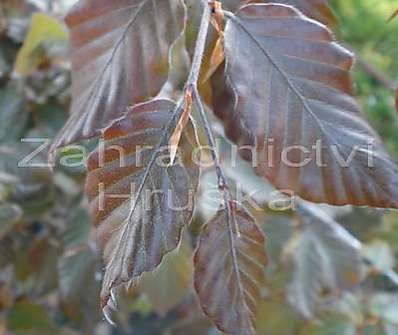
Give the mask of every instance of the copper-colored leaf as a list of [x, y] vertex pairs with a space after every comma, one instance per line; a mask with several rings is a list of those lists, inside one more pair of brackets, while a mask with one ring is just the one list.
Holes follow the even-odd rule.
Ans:
[[246, 159], [251, 159], [258, 173], [268, 179], [279, 189], [288, 190], [312, 202], [322, 202], [338, 205], [348, 204], [398, 208], [398, 169], [384, 148], [380, 139], [367, 123], [353, 95], [350, 74], [353, 58], [349, 52], [335, 42], [331, 33], [326, 27], [308, 19], [292, 7], [276, 4], [245, 5], [236, 16], [230, 15], [225, 34], [225, 51], [227, 62], [226, 72], [236, 99], [233, 107], [215, 102], [215, 113], [224, 120], [227, 135], [237, 144], [255, 147], [255, 152], [250, 154], [250, 150], [240, 150]]
[[52, 148], [69, 144], [75, 141], [95, 136], [113, 120], [121, 116], [129, 105], [146, 100], [156, 95], [167, 79], [169, 64], [169, 50], [184, 28], [185, 6], [181, 0], [81, 0], [65, 19], [71, 33], [72, 65], [72, 105], [70, 118], [55, 140]]
[[283, 4], [287, 5], [292, 6], [299, 10], [307, 16], [325, 24], [325, 25], [332, 26], [336, 25], [336, 18], [333, 12], [328, 3], [328, 0], [263, 0], [226, 0], [228, 1], [223, 1], [223, 5], [228, 9], [233, 10], [237, 10], [240, 6], [251, 3], [274, 3]]
[[192, 102], [193, 104], [192, 95], [192, 90], [188, 88], [185, 93], [184, 100], [184, 110], [177, 124], [173, 133], [170, 138], [169, 142], [170, 150], [170, 163], [173, 164], [174, 162], [178, 147], [181, 137], [183, 131], [189, 121], [192, 109]]
[[211, 18], [211, 22], [214, 28], [215, 28], [219, 35], [223, 35], [224, 19], [224, 15], [222, 7], [222, 3], [219, 1], [214, 1], [216, 0], [212, 1], [209, 1], [209, 5], [211, 6], [212, 16]]
[[204, 77], [203, 82], [209, 80], [221, 65], [224, 62], [225, 58], [223, 46], [223, 38], [219, 37], [216, 42], [213, 50], [211, 56], [209, 66]]
[[194, 283], [203, 310], [216, 324], [220, 330], [228, 334], [245, 335], [255, 335], [256, 312], [260, 297], [260, 290], [264, 281], [264, 272], [266, 263], [265, 244], [265, 238], [262, 231], [256, 224], [251, 215], [242, 207], [237, 208], [234, 204], [229, 204], [230, 208], [222, 208], [205, 226], [200, 239], [199, 246], [195, 254], [195, 268]]
[[170, 100], [159, 99], [134, 106], [129, 110], [126, 116], [114, 122], [103, 134], [104, 142], [103, 147], [99, 146], [89, 157], [86, 189], [94, 222], [98, 227], [99, 240], [104, 252], [104, 256], [106, 265], [101, 296], [103, 308], [108, 304], [113, 288], [123, 283], [132, 282], [146, 272], [154, 270], [160, 263], [164, 255], [178, 246], [183, 227], [190, 221], [193, 210], [193, 200], [199, 179], [199, 168], [192, 160], [192, 151], [196, 145], [196, 136], [194, 127], [189, 123], [182, 134], [178, 158], [173, 166], [169, 164], [168, 140], [170, 135], [169, 124], [175, 108], [175, 103]]
[[212, 6], [212, 15], [211, 22], [216, 31], [217, 31], [218, 37], [216, 41], [211, 55], [210, 62], [206, 71], [203, 77], [202, 82], [206, 82], [214, 73], [223, 62], [225, 58], [224, 53], [223, 46], [224, 24], [224, 13], [222, 9], [222, 5], [220, 1], [215, 1], [211, 2], [208, 3]]

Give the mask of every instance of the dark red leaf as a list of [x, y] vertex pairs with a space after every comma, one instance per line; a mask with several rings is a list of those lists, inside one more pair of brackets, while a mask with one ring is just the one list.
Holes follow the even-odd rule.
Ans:
[[[175, 164], [171, 166], [168, 162], [169, 158], [168, 141], [172, 130], [167, 128], [175, 108], [174, 102], [162, 99], [140, 104], [130, 109], [125, 117], [114, 122], [103, 134], [104, 144], [101, 150], [101, 145], [89, 156], [86, 192], [90, 201], [90, 207], [94, 222], [98, 227], [99, 240], [104, 252], [104, 256], [106, 265], [101, 296], [103, 308], [108, 304], [113, 288], [123, 283], [132, 282], [146, 272], [154, 270], [160, 263], [164, 255], [177, 247], [179, 243], [183, 227], [190, 222], [193, 210], [193, 202], [199, 178], [199, 168], [192, 160], [193, 149], [197, 146], [195, 130], [190, 121], [183, 132]], [[168, 136], [163, 136], [166, 131]]]
[[113, 120], [121, 116], [129, 106], [156, 96], [167, 79], [169, 64], [169, 50], [184, 28], [185, 7], [182, 1], [162, 0], [81, 0], [65, 19], [71, 33], [72, 65], [72, 105], [70, 118], [53, 143], [53, 149], [84, 139], [99, 135], [100, 130], [108, 125]]
[[[247, 5], [227, 22], [225, 35], [226, 73], [236, 101], [233, 106], [215, 100], [215, 113], [224, 120], [227, 134], [238, 146], [247, 145], [255, 148], [254, 153], [247, 150], [240, 150], [246, 159], [251, 159], [258, 173], [268, 179], [279, 189], [288, 190], [312, 202], [324, 202], [336, 205], [348, 204], [398, 208], [398, 169], [384, 148], [380, 139], [366, 122], [352, 92], [350, 72], [353, 61], [352, 54], [336, 43], [330, 31], [325, 27], [307, 18], [291, 7], [275, 4]], [[224, 94], [219, 93], [214, 96], [224, 98]]]
[[267, 260], [265, 249], [265, 238], [262, 230], [258, 227], [250, 214], [243, 208], [236, 208], [234, 204], [229, 204], [230, 208], [223, 208], [207, 223], [201, 235], [199, 245], [194, 258], [195, 265], [194, 284], [202, 307], [206, 315], [213, 320], [220, 330], [228, 334], [245, 335], [255, 335], [257, 307], [261, 296], [260, 291], [264, 283], [264, 273]]

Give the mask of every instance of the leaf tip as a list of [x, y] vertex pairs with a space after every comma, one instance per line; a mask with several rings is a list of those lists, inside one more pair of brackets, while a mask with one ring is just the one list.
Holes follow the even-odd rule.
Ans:
[[102, 310], [104, 318], [111, 326], [116, 327], [116, 323], [112, 320], [112, 310], [107, 304]]

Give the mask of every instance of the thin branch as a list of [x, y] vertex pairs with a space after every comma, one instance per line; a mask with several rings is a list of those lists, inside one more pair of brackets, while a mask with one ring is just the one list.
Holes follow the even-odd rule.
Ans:
[[204, 54], [209, 27], [210, 24], [211, 12], [210, 8], [206, 1], [203, 1], [204, 8], [201, 22], [200, 29], [198, 34], [191, 68], [187, 83], [187, 86], [197, 86]]
[[235, 235], [240, 236], [240, 231], [238, 223], [235, 216], [235, 210], [236, 203], [231, 193], [226, 181], [226, 178], [221, 167], [219, 158], [216, 149], [216, 144], [213, 132], [198, 91], [196, 86], [193, 89], [193, 97], [199, 111], [209, 144], [212, 150], [211, 151], [212, 158], [214, 162], [218, 181], [218, 190], [223, 194], [224, 208], [227, 218], [228, 238], [232, 261], [232, 265], [239, 291], [239, 296], [245, 306], [243, 311], [248, 327], [250, 327], [250, 318], [248, 314], [249, 309], [244, 291], [241, 275], [239, 268], [239, 264], [236, 247], [236, 240]]
[[[149, 175], [149, 171], [159, 156], [161, 151], [161, 148], [169, 142], [173, 128], [175, 128], [184, 111], [185, 93], [179, 100], [174, 110], [173, 110], [171, 118], [166, 125], [163, 133], [146, 168], [145, 172], [137, 192], [137, 195], [130, 209], [127, 222], [130, 222], [137, 205], [139, 196], [143, 190], [146, 181]], [[204, 1], [204, 6], [202, 18], [194, 55], [191, 70], [185, 87], [185, 91], [197, 87], [198, 80], [206, 43], [207, 34], [208, 34], [211, 12], [209, 6]]]
[[[210, 23], [211, 13], [211, 6], [210, 3], [205, 5], [205, 11], [203, 18], [207, 18], [205, 23], [203, 19], [201, 25], [201, 29], [199, 33], [198, 38], [193, 65], [188, 81], [188, 85], [191, 85], [193, 99], [198, 109], [203, 125], [209, 145], [211, 148], [211, 155], [214, 163], [218, 181], [218, 189], [223, 195], [224, 204], [227, 211], [229, 229], [231, 234], [234, 228], [237, 234], [239, 234], [239, 229], [235, 223], [233, 228], [230, 221], [234, 218], [231, 207], [234, 203], [233, 197], [227, 184], [226, 178], [222, 170], [220, 162], [216, 148], [217, 148], [215, 139], [210, 122], [206, 114], [202, 100], [197, 87], [199, 76], [202, 59], [206, 41], [206, 36], [201, 31], [206, 29], [206, 33]], [[229, 241], [233, 244], [231, 246], [234, 250], [233, 241]]]
[[195, 86], [193, 89], [193, 97], [201, 118], [206, 135], [208, 141], [211, 148], [212, 148], [211, 153], [212, 158], [215, 165], [218, 181], [218, 186], [219, 190], [223, 192], [226, 190], [228, 191], [228, 187], [226, 182], [226, 178], [222, 170], [220, 162], [218, 155], [216, 151], [216, 143], [212, 128], [207, 116], [200, 96], [197, 88]]
[[[168, 144], [172, 133], [184, 111], [184, 106], [185, 102], [184, 95], [179, 100], [173, 111], [170, 119], [167, 123], [161, 136], [147, 165], [135, 197], [130, 209], [127, 219], [120, 237], [120, 239], [125, 239], [127, 232], [127, 226], [130, 224], [140, 196], [144, 188], [146, 182], [150, 174], [151, 169], [162, 151], [162, 147]], [[199, 32], [194, 54], [192, 67], [185, 87], [185, 92], [193, 88], [196, 88], [198, 80], [205, 48], [207, 35], [208, 33], [211, 13], [210, 8], [204, 0], [204, 8]], [[114, 309], [115, 301], [111, 290], [111, 300], [107, 302], [107, 305], [103, 307], [103, 314], [110, 324], [114, 324], [110, 317], [111, 309]]]
[[[236, 204], [227, 185], [226, 178], [222, 170], [216, 148], [216, 143], [209, 119], [206, 114], [204, 106], [197, 87], [201, 63], [206, 40], [205, 41], [206, 36], [204, 36], [199, 33], [198, 38], [198, 42], [196, 52], [196, 56], [200, 56], [200, 58], [194, 57], [194, 62], [190, 76], [193, 99], [199, 111], [208, 142], [211, 148], [211, 153], [215, 166], [218, 182], [218, 190], [223, 194], [224, 208], [227, 218], [228, 236], [234, 273], [235, 274], [239, 289], [239, 295], [246, 307], [243, 312], [248, 320], [249, 318], [247, 314], [248, 309], [238, 262], [235, 240], [235, 235], [239, 236], [240, 234], [239, 229], [234, 210]], [[203, 29], [207, 30], [210, 22], [210, 6], [207, 6], [207, 11], [204, 16], [207, 16], [207, 22], [202, 21]], [[250, 325], [250, 321], [248, 321], [248, 325]]]
[[[218, 156], [216, 152], [216, 142], [208, 119], [197, 87], [206, 43], [207, 34], [210, 25], [211, 13], [210, 5], [207, 4], [207, 1], [203, 1], [204, 11], [200, 28], [197, 39], [197, 42], [191, 70], [187, 82], [187, 89], [192, 89], [193, 98], [198, 108], [203, 124], [209, 144], [212, 149], [211, 154], [216, 167], [216, 171], [218, 178], [218, 184], [220, 191], [228, 190], [225, 177], [222, 171]], [[227, 200], [231, 200], [230, 195]]]

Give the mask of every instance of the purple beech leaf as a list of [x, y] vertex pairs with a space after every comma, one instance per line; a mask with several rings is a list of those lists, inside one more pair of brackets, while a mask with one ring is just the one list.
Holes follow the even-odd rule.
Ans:
[[145, 272], [153, 271], [161, 262], [164, 255], [176, 248], [179, 244], [183, 227], [189, 223], [193, 214], [194, 197], [198, 185], [199, 167], [192, 160], [192, 153], [197, 144], [196, 131], [190, 121], [182, 133], [178, 154], [173, 166], [168, 161], [170, 157], [168, 139], [171, 135], [169, 124], [176, 105], [170, 100], [158, 99], [132, 107], [124, 117], [116, 121], [103, 132], [103, 143], [88, 157], [88, 171], [86, 190], [94, 223], [98, 228], [98, 237], [104, 254], [105, 270], [101, 295], [102, 307], [112, 306], [113, 289], [122, 284], [136, 281]]
[[265, 238], [262, 231], [255, 222], [253, 217], [241, 206], [234, 203], [228, 203], [229, 208], [221, 208], [218, 212], [204, 227], [194, 259], [195, 266], [194, 283], [203, 311], [217, 326], [220, 330], [228, 334], [245, 335], [256, 335], [255, 329], [257, 308], [261, 297], [260, 291], [264, 284], [265, 267], [267, 262], [265, 250]]
[[[350, 75], [353, 59], [352, 54], [336, 43], [330, 31], [324, 26], [304, 16], [292, 7], [276, 4], [255, 4], [243, 7], [236, 15], [230, 14], [225, 33], [226, 75], [230, 88], [224, 87], [225, 92], [215, 92], [214, 111], [223, 120], [228, 137], [239, 146], [248, 146], [254, 150], [240, 149], [243, 158], [251, 161], [258, 174], [266, 178], [279, 189], [292, 191], [303, 198], [312, 202], [339, 205], [346, 204], [398, 208], [398, 169], [377, 135], [367, 123], [353, 94]], [[234, 98], [235, 104], [225, 98], [227, 94]]]
[[72, 72], [72, 97], [71, 116], [54, 141], [51, 151], [79, 140], [90, 138], [100, 134], [100, 130], [108, 126], [110, 122], [122, 116], [127, 107], [157, 95], [167, 79], [169, 67], [169, 52], [172, 45], [181, 34], [185, 26], [185, 6], [182, 0], [81, 0], [73, 8], [65, 20], [70, 30], [71, 40]]

